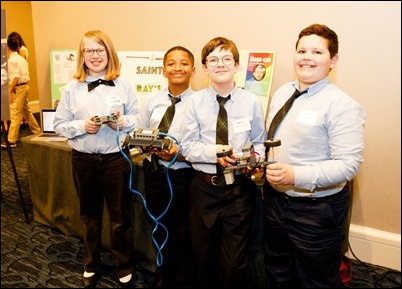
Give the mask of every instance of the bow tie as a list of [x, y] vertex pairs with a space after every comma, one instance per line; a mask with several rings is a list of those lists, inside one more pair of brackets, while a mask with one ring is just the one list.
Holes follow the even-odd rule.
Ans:
[[88, 90], [89, 92], [101, 84], [103, 84], [109, 86], [115, 86], [114, 82], [111, 80], [107, 80], [109, 81], [105, 80], [99, 79], [98, 80], [88, 83]]

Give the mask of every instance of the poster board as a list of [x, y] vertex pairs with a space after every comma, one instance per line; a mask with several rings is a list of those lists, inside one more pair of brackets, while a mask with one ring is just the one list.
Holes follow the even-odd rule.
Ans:
[[[166, 51], [118, 51], [117, 53], [121, 66], [121, 76], [125, 78], [129, 81], [138, 97], [140, 106], [143, 104], [143, 98], [147, 95], [151, 95], [156, 93], [167, 86], [167, 80], [163, 75], [163, 58]], [[52, 50], [50, 54], [51, 86], [52, 107], [56, 108], [66, 84], [72, 79], [76, 71], [76, 66], [77, 50]]]
[[51, 50], [50, 55], [50, 64], [51, 84], [51, 88], [52, 108], [56, 108], [66, 84], [71, 80], [76, 72], [76, 68], [77, 50], [66, 50]]
[[266, 115], [273, 78], [276, 59], [276, 51], [264, 51], [244, 50], [240, 50], [240, 69], [235, 75], [235, 79], [237, 86], [252, 92], [260, 96], [264, 111], [264, 115]]
[[155, 94], [168, 85], [167, 79], [163, 75], [163, 58], [166, 51], [118, 51], [118, 55], [121, 65], [121, 76], [124, 76], [131, 84], [138, 98], [140, 107], [141, 107], [145, 96]]

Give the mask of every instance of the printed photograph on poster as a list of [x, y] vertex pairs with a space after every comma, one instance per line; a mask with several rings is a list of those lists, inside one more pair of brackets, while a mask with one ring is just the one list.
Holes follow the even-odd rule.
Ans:
[[267, 96], [269, 95], [272, 79], [272, 73], [273, 69], [274, 57], [275, 57], [273, 52], [261, 53], [250, 52], [248, 56], [248, 60], [246, 78], [245, 82], [244, 89], [248, 90], [258, 95], [263, 96]]
[[236, 84], [240, 87], [250, 91], [260, 96], [267, 97], [270, 95], [276, 57], [276, 51], [260, 51], [240, 50], [240, 68], [235, 77]]
[[163, 74], [163, 58], [166, 51], [119, 51], [118, 56], [121, 63], [121, 75], [125, 77], [129, 81], [138, 97], [140, 106], [142, 105], [144, 97], [155, 94], [166, 86], [167, 86], [167, 81]]
[[241, 50], [239, 51], [240, 57], [240, 67], [238, 71], [235, 75], [235, 81], [237, 86], [250, 91], [261, 97], [260, 98], [264, 109], [264, 114], [266, 114], [273, 78], [276, 56], [276, 51], [263, 51]]
[[70, 81], [73, 77], [76, 71], [76, 61], [75, 59], [76, 51], [55, 51], [52, 55], [53, 71], [52, 70], [53, 78], [53, 83], [58, 84], [65, 84]]

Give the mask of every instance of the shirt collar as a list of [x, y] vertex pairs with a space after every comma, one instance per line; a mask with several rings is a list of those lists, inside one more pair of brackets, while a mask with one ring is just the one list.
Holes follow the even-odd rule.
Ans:
[[[211, 86], [209, 86], [208, 89], [208, 94], [211, 98], [212, 100], [216, 101], [216, 96], [217, 94], [221, 95], [219, 93], [215, 91], [215, 89]], [[231, 96], [229, 101], [234, 101], [236, 99], [239, 89], [236, 85], [235, 86], [231, 92], [228, 94]], [[223, 95], [223, 97], [226, 97], [228, 95]]]
[[[329, 76], [326, 77], [317, 82], [305, 89], [306, 91], [308, 88], [307, 95], [312, 95], [316, 93], [321, 90], [330, 83], [330, 81]], [[297, 80], [292, 84], [295, 89], [297, 89], [299, 86], [299, 80]]]
[[166, 93], [167, 95], [171, 95], [174, 97], [180, 98], [182, 102], [184, 100], [192, 94], [195, 92], [190, 88], [192, 87], [188, 87], [184, 92], [179, 95], [175, 96], [172, 95], [174, 94], [171, 94], [168, 88], [166, 88]]

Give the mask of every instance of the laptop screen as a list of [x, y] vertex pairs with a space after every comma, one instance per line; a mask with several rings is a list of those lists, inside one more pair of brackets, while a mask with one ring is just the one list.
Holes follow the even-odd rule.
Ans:
[[42, 114], [41, 118], [42, 124], [42, 129], [43, 133], [55, 133], [53, 125], [53, 121], [55, 116], [56, 109], [42, 109]]

